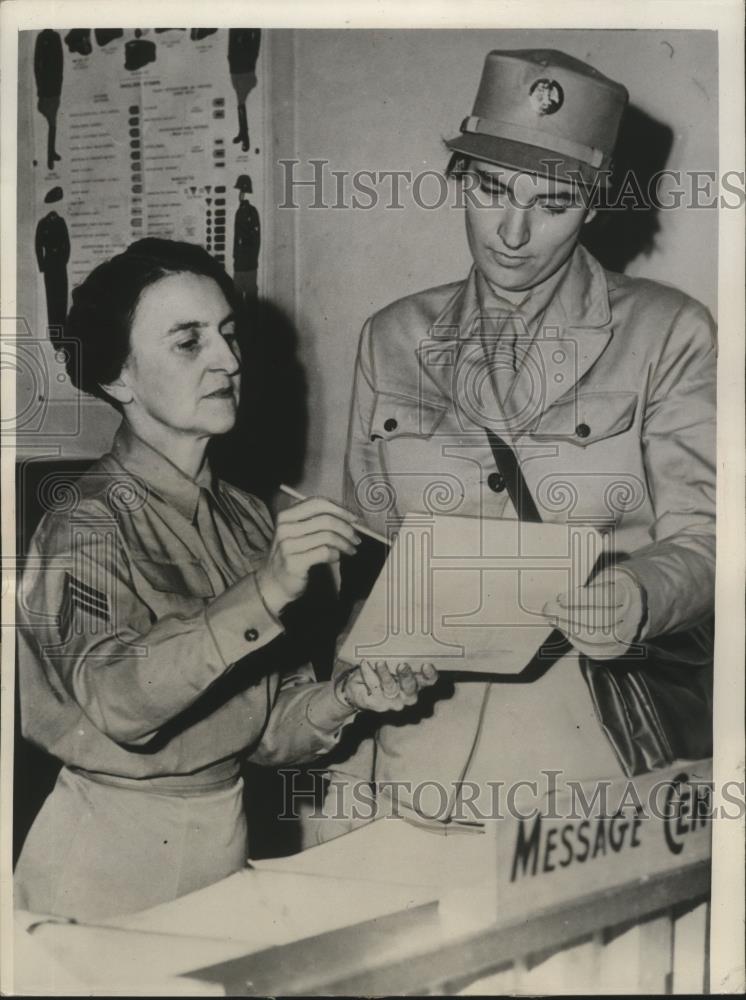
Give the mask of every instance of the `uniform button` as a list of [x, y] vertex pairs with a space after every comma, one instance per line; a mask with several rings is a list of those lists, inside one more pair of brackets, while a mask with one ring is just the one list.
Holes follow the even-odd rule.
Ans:
[[249, 628], [244, 632], [244, 637], [247, 642], [253, 642], [257, 640], [259, 636], [258, 630], [254, 628]]
[[590, 435], [591, 431], [590, 427], [585, 423], [580, 423], [576, 428], [576, 435], [581, 438], [586, 438]]
[[398, 423], [396, 419], [392, 418], [388, 418], [384, 423], [384, 431], [391, 432], [397, 429]]
[[488, 475], [487, 480], [487, 484], [490, 489], [491, 490], [496, 493], [500, 493], [504, 491], [506, 487], [504, 478], [500, 473], [494, 472]]

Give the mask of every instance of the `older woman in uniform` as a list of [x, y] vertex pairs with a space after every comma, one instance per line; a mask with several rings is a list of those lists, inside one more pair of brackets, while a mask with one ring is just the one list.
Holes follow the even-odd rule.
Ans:
[[316, 683], [310, 667], [298, 659], [283, 627], [282, 612], [305, 591], [310, 568], [353, 552], [358, 542], [353, 515], [329, 501], [315, 497], [280, 514], [276, 528], [260, 500], [212, 477], [206, 455], [208, 440], [234, 426], [240, 390], [239, 303], [226, 272], [201, 247], [146, 238], [99, 267], [75, 291], [65, 333], [80, 344], [80, 365], [69, 370], [75, 386], [115, 405], [123, 419], [110, 451], [77, 481], [77, 504], [45, 515], [33, 539], [19, 593], [20, 688], [23, 734], [63, 762], [59, 778], [30, 831], [16, 870], [15, 905], [28, 910], [92, 920], [152, 906], [204, 886], [241, 868], [247, 858], [247, 830], [242, 808], [241, 756], [266, 765], [307, 761], [327, 752], [358, 710], [396, 710], [416, 700], [418, 688], [431, 683], [436, 672], [365, 664], [333, 683]]

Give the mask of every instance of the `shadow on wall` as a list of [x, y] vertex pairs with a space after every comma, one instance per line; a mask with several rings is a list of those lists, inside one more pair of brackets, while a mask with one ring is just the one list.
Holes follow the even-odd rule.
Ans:
[[[660, 229], [659, 210], [654, 204], [655, 188], [651, 183], [656, 174], [666, 167], [673, 143], [673, 132], [670, 127], [654, 119], [635, 106], [629, 106], [622, 121], [616, 151], [612, 181], [613, 186], [608, 200], [612, 203], [618, 199], [623, 207], [602, 209], [585, 229], [582, 240], [583, 245], [609, 270], [623, 272], [638, 255], [648, 256], [655, 247], [656, 237]], [[639, 191], [643, 193], [644, 207], [634, 205]], [[652, 200], [648, 195], [649, 190], [653, 196]]]
[[254, 300], [249, 304], [246, 326], [247, 334], [242, 343], [244, 361], [242, 395], [236, 425], [232, 431], [212, 442], [210, 455], [213, 468], [220, 477], [270, 502], [280, 483], [296, 484], [302, 478], [305, 458], [308, 427], [307, 387], [305, 374], [298, 356], [298, 333], [289, 317], [275, 305], [265, 300]]
[[[211, 445], [211, 464], [218, 476], [259, 497], [272, 508], [280, 483], [297, 484], [304, 474], [308, 428], [307, 382], [303, 366], [298, 356], [298, 332], [290, 319], [279, 307], [266, 300], [255, 300], [249, 304], [243, 350], [243, 385], [237, 423], [231, 432], [214, 440]], [[335, 589], [332, 578], [325, 567], [314, 567], [311, 572], [307, 592], [284, 613], [285, 624], [303, 645], [319, 679], [330, 676], [336, 631]], [[288, 501], [283, 497], [280, 505], [287, 506]]]
[[[241, 402], [234, 430], [211, 442], [211, 463], [218, 476], [258, 496], [271, 506], [280, 483], [296, 484], [302, 479], [307, 446], [308, 422], [307, 381], [298, 353], [298, 332], [289, 317], [275, 305], [262, 299], [249, 302], [243, 351], [243, 381]], [[245, 782], [244, 803], [249, 818], [250, 856], [257, 859], [293, 853], [301, 849], [301, 830], [297, 821], [278, 819], [286, 806], [283, 781], [275, 770], [247, 763], [243, 770]], [[338, 612], [333, 580], [323, 567], [314, 568], [306, 594], [282, 615], [288, 636], [304, 651], [303, 659], [312, 663], [318, 680], [329, 678], [333, 663]]]

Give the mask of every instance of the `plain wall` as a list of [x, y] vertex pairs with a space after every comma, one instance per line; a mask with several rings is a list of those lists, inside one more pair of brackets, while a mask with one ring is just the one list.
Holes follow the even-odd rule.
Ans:
[[[652, 131], [636, 144], [644, 160], [657, 142], [668, 151], [664, 166], [673, 170], [717, 170], [717, 35], [713, 32], [639, 31], [443, 31], [313, 31], [292, 32], [292, 60], [295, 99], [291, 118], [276, 120], [278, 153], [298, 160], [295, 177], [312, 178], [311, 158], [329, 160], [327, 171], [392, 170], [443, 170], [449, 156], [442, 141], [457, 134], [462, 119], [470, 113], [486, 52], [496, 48], [557, 48], [586, 61], [628, 87], [631, 105]], [[371, 209], [310, 209], [313, 191], [297, 189], [298, 210], [278, 208], [278, 224], [295, 250], [278, 254], [269, 292], [292, 312], [297, 325], [300, 355], [307, 374], [309, 420], [303, 490], [339, 497], [354, 360], [360, 328], [369, 313], [408, 293], [466, 276], [470, 264], [460, 207], [422, 210], [402, 186], [402, 211], [384, 207], [388, 187], [380, 186], [381, 204]], [[717, 212], [712, 209], [680, 209], [659, 213], [647, 246], [625, 268], [628, 274], [645, 276], [677, 285], [705, 303], [715, 314], [717, 283]], [[275, 192], [278, 206], [285, 199], [287, 171], [275, 168]], [[425, 199], [436, 200], [439, 191], [432, 182], [421, 190]], [[334, 180], [329, 173], [328, 201], [335, 201]]]

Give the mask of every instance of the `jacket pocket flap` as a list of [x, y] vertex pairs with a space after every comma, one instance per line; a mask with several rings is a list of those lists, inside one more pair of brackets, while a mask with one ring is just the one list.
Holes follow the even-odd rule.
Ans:
[[423, 400], [391, 393], [377, 392], [368, 436], [372, 440], [382, 439], [386, 440], [404, 436], [423, 437], [431, 437], [446, 411], [446, 407]]
[[624, 432], [632, 425], [637, 405], [638, 394], [633, 392], [610, 392], [600, 393], [580, 393], [565, 401], [560, 401], [551, 406], [542, 416], [533, 434], [537, 437], [568, 439], [572, 443], [582, 447]]
[[185, 561], [173, 562], [157, 561], [137, 557], [134, 562], [138, 570], [153, 589], [176, 594], [187, 597], [202, 597], [206, 598], [215, 596], [213, 588], [206, 571], [198, 561]]

